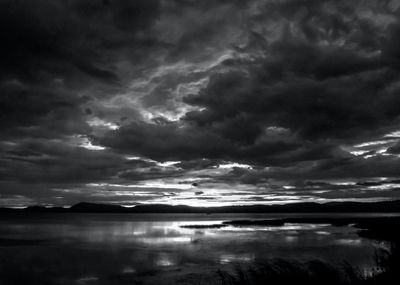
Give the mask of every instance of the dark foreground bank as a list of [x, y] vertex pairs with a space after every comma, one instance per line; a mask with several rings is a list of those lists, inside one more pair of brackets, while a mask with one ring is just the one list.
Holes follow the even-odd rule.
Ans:
[[245, 267], [238, 264], [234, 272], [218, 271], [217, 274], [223, 285], [256, 285], [267, 284], [272, 285], [277, 284], [302, 284], [315, 285], [319, 284], [330, 285], [350, 285], [354, 284], [363, 285], [383, 285], [400, 284], [400, 218], [394, 217], [392, 218], [348, 218], [344, 219], [332, 218], [287, 219], [267, 220], [250, 220], [228, 221], [223, 223], [238, 226], [246, 226], [250, 225], [267, 226], [278, 226], [289, 222], [306, 223], [329, 223], [335, 225], [346, 225], [356, 227], [360, 229], [358, 233], [361, 236], [382, 241], [390, 242], [388, 248], [378, 250], [375, 257], [376, 267], [372, 272], [364, 272], [359, 268], [345, 262], [340, 266], [335, 266], [316, 260], [305, 262], [299, 262], [295, 260], [275, 260], [262, 264], [256, 264]]

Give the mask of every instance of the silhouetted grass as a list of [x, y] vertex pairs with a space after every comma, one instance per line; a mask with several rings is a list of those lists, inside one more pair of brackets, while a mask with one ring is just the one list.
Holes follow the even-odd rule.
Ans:
[[400, 251], [397, 243], [392, 243], [391, 248], [377, 251], [376, 256], [376, 270], [368, 274], [348, 263], [344, 263], [340, 266], [334, 266], [324, 262], [316, 260], [307, 262], [302, 262], [286, 260], [273, 260], [266, 263], [244, 267], [240, 265], [236, 266], [233, 272], [217, 270], [222, 285], [257, 285], [266, 284], [271, 285], [294, 284], [321, 285], [389, 285], [400, 284]]
[[[364, 237], [382, 241], [390, 242], [390, 247], [387, 249], [380, 249], [376, 252], [375, 259], [376, 265], [374, 271], [367, 274], [351, 264], [345, 263], [338, 267], [319, 261], [302, 262], [286, 260], [276, 260], [261, 264], [244, 267], [238, 265], [233, 272], [224, 271], [218, 270], [218, 274], [222, 285], [259, 285], [263, 284], [274, 285], [290, 284], [325, 285], [389, 285], [400, 284], [400, 231], [396, 230], [400, 225], [400, 219], [397, 217], [393, 218], [350, 218], [346, 219], [334, 218], [323, 218], [297, 219], [297, 222], [326, 223], [341, 225], [347, 225], [351, 223], [355, 223], [357, 228], [361, 228], [359, 235]], [[247, 221], [232, 221], [227, 223], [234, 225], [268, 225], [271, 221]], [[296, 222], [296, 219], [281, 219], [273, 222]]]
[[219, 271], [217, 272], [221, 280], [221, 284], [226, 285], [255, 285], [268, 284], [272, 285], [277, 284], [289, 284], [328, 285], [355, 284], [364, 284], [366, 279], [357, 268], [352, 267], [348, 264], [343, 264], [341, 268], [337, 268], [324, 262], [316, 260], [302, 263], [302, 262], [283, 260], [275, 260], [265, 264], [253, 266], [245, 268], [237, 266], [234, 272], [230, 273], [226, 271]]

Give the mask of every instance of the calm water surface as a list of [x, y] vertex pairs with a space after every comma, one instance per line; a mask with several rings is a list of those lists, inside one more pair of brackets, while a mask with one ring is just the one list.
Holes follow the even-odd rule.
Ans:
[[[229, 269], [238, 264], [252, 264], [275, 258], [303, 260], [318, 259], [339, 265], [345, 261], [368, 271], [374, 266], [374, 255], [377, 248], [385, 245], [368, 239], [360, 238], [357, 234], [357, 229], [350, 227], [338, 227], [321, 224], [286, 224], [280, 227], [253, 226], [239, 227], [230, 226], [218, 229], [190, 229], [180, 227], [184, 225], [217, 224], [226, 220], [283, 217], [295, 215], [269, 214], [136, 214], [37, 214], [28, 216], [0, 216], [0, 284], [186, 284], [190, 283], [201, 284], [203, 278], [206, 285], [212, 281], [207, 278], [218, 269]], [[299, 216], [316, 216], [303, 214]], [[340, 214], [344, 217], [350, 215]]]

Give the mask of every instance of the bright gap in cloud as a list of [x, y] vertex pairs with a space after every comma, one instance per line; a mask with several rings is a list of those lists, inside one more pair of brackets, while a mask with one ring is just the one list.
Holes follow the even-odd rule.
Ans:
[[399, 130], [397, 131], [395, 131], [387, 134], [383, 137], [389, 137], [400, 138], [400, 130]]
[[96, 117], [94, 118], [93, 118], [87, 122], [91, 127], [99, 127], [106, 128], [112, 130], [116, 130], [120, 127], [119, 126], [111, 122], [108, 122], [104, 120], [100, 119]]
[[81, 143], [80, 141], [79, 146], [90, 150], [94, 150], [98, 151], [106, 149], [107, 148], [99, 145], [93, 145], [89, 138], [85, 137], [81, 137]]
[[157, 165], [163, 167], [169, 167], [174, 165], [180, 163], [180, 161], [167, 161], [159, 163], [158, 161]]
[[360, 148], [371, 146], [381, 145], [390, 143], [397, 142], [397, 140], [393, 139], [391, 140], [384, 140], [372, 141], [359, 144], [353, 146], [353, 147]]
[[218, 168], [225, 169], [238, 168], [242, 168], [251, 169], [252, 167], [250, 165], [246, 164], [242, 164], [234, 162], [230, 162], [223, 164], [219, 164]]

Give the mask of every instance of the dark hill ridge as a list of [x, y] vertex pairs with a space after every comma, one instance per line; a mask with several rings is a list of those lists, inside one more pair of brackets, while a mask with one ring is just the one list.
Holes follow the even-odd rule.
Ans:
[[128, 208], [121, 206], [117, 205], [103, 204], [98, 204], [85, 202], [81, 202], [72, 206], [68, 209], [71, 212], [122, 212], [128, 210]]
[[383, 213], [396, 212], [400, 212], [400, 200], [392, 201], [365, 203], [357, 202], [341, 202], [317, 203], [300, 203], [280, 205], [261, 205], [239, 206], [209, 207], [193, 207], [182, 205], [175, 206], [162, 204], [139, 205], [134, 207], [124, 207], [119, 205], [101, 204], [82, 202], [74, 205], [69, 208], [53, 207], [47, 207], [33, 206], [22, 209], [14, 209], [0, 208], [0, 212], [31, 212], [74, 213], [351, 213], [374, 212]]

